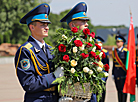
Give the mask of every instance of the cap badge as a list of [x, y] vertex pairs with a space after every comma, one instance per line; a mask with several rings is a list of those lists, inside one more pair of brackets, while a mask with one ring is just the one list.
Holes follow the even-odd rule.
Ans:
[[46, 8], [49, 6], [45, 5]]
[[86, 14], [84, 11], [83, 15], [85, 16]]
[[81, 4], [84, 6], [85, 6], [85, 4]]
[[47, 14], [45, 14], [45, 18], [47, 18]]

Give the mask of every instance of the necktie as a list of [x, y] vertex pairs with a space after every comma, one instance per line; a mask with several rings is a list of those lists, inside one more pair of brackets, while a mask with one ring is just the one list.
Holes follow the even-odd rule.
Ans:
[[48, 56], [44, 45], [43, 44], [42, 49], [48, 59]]

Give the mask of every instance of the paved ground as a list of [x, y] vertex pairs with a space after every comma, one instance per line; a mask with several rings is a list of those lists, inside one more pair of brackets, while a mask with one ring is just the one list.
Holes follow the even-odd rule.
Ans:
[[[1, 57], [0, 59], [0, 71], [1, 69], [0, 73], [1, 71], [0, 76], [0, 102], [23, 102], [23, 96], [24, 92], [19, 84], [18, 80], [17, 79], [15, 70], [14, 65], [12, 62], [14, 61], [8, 61], [8, 59], [4, 59], [4, 61]], [[117, 99], [117, 95], [114, 82], [113, 81], [111, 77], [111, 70], [110, 68], [109, 74], [110, 74], [108, 79], [107, 82], [107, 91], [106, 98], [105, 102], [118, 102]], [[110, 67], [112, 67], [112, 63], [110, 63]], [[13, 60], [13, 58], [10, 58], [10, 60]], [[128, 96], [128, 101], [126, 102], [129, 102], [129, 98]], [[138, 98], [138, 95], [137, 96]]]

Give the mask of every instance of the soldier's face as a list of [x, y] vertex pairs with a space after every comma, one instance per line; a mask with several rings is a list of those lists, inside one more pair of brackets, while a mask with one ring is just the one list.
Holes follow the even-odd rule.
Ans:
[[86, 20], [77, 20], [73, 23], [75, 27], [78, 27], [79, 25], [79, 30], [80, 30], [84, 29], [88, 27], [88, 24]]
[[123, 41], [116, 41], [116, 44], [118, 48], [122, 47], [124, 43]]
[[49, 26], [48, 28], [48, 23], [36, 22], [36, 25], [32, 25], [32, 29], [30, 26], [31, 30], [32, 33], [34, 38], [35, 37], [37, 39], [43, 39], [43, 38], [48, 36]]

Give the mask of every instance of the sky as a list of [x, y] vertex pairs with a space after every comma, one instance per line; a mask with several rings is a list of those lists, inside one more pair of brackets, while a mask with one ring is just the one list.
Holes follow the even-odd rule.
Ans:
[[125, 25], [127, 27], [129, 27], [130, 23], [130, 9], [131, 9], [133, 20], [134, 27], [138, 26], [138, 0], [52, 0], [49, 5], [50, 5], [51, 11], [53, 13], [59, 14], [60, 12], [64, 11], [73, 7], [78, 3], [81, 2], [85, 2], [87, 5], [87, 16], [91, 19], [91, 23], [95, 26], [99, 25], [108, 26], [114, 25], [112, 26]]

